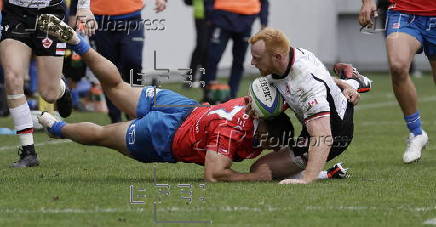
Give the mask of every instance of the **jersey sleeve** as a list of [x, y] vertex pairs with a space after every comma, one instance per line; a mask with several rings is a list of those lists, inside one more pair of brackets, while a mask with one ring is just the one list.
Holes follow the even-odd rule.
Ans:
[[240, 130], [240, 129], [228, 126], [223, 126], [215, 129], [213, 133], [211, 133], [208, 137], [207, 145], [206, 146], [207, 150], [211, 150], [228, 157], [233, 160], [238, 150], [242, 147], [241, 145], [246, 135], [246, 132]]
[[302, 106], [304, 123], [321, 117], [330, 116], [330, 106], [328, 100], [327, 101], [328, 88], [324, 81], [312, 75], [306, 77], [306, 80], [302, 88], [300, 97], [300, 101]]

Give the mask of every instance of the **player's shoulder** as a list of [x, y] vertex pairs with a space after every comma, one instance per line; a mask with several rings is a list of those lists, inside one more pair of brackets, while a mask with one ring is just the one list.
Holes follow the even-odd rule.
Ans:
[[217, 105], [213, 106], [209, 111], [208, 115], [214, 115], [215, 120], [219, 120], [219, 124], [220, 128], [232, 128], [236, 130], [245, 131], [253, 129], [253, 118], [249, 116], [246, 112], [246, 105], [244, 97], [232, 99], [224, 103]]

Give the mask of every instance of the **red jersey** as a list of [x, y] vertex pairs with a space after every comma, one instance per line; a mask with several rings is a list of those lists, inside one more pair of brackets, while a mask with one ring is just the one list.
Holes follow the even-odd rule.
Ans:
[[390, 9], [396, 10], [402, 12], [410, 14], [413, 14], [425, 16], [436, 16], [436, 1], [434, 0], [389, 0], [391, 4], [389, 8]]
[[172, 152], [176, 161], [204, 164], [206, 151], [211, 150], [226, 156], [235, 161], [241, 161], [244, 159], [257, 157], [261, 153], [261, 149], [257, 148], [253, 148], [254, 132], [254, 119], [245, 113], [245, 103], [244, 98], [236, 98], [225, 103], [208, 107], [196, 107], [176, 132], [172, 144]]

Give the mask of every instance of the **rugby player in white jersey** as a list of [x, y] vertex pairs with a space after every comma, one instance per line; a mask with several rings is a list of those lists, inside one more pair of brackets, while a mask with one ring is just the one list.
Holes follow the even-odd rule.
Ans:
[[[270, 28], [266, 28], [250, 38], [252, 59], [251, 64], [261, 71], [262, 76], [266, 76], [273, 85], [278, 88], [287, 103], [298, 119], [302, 123], [303, 129], [296, 143], [292, 148], [293, 152], [271, 154], [270, 158], [264, 158], [264, 162], [276, 162], [277, 167], [291, 159], [283, 157], [291, 153], [293, 164], [298, 164], [300, 171], [304, 169], [299, 179], [286, 179], [280, 182], [284, 184], [305, 184], [310, 183], [316, 179], [327, 161], [331, 160], [342, 153], [350, 143], [353, 137], [353, 107], [357, 102], [359, 98], [357, 91], [370, 91], [370, 80], [356, 72], [349, 75], [352, 80], [340, 80], [332, 77], [321, 61], [312, 53], [304, 49], [291, 47], [290, 42], [281, 31]], [[289, 174], [286, 168], [278, 168], [279, 171], [284, 171]], [[345, 68], [353, 68], [348, 64]], [[345, 65], [338, 65], [338, 69]], [[355, 89], [348, 89], [351, 85]], [[342, 91], [341, 88], [348, 88]]]
[[[38, 70], [38, 90], [43, 99], [50, 103], [56, 103], [57, 109], [62, 117], [66, 117], [70, 115], [72, 110], [71, 95], [66, 87], [65, 82], [61, 79], [63, 60], [63, 56], [65, 52], [66, 44], [61, 42], [45, 33], [35, 29], [38, 15], [42, 13], [51, 13], [56, 15], [60, 18], [65, 17], [65, 4], [63, 0], [3, 0], [4, 6], [2, 11], [3, 17], [2, 24], [2, 35], [0, 43], [0, 60], [4, 71], [6, 92], [8, 101], [9, 110], [19, 137], [20, 143], [20, 159], [16, 162], [12, 164], [12, 167], [30, 167], [40, 165], [34, 148], [33, 133], [33, 126], [31, 113], [24, 94], [24, 78], [27, 74], [32, 56], [35, 56]], [[79, 0], [78, 7], [78, 14], [81, 18], [92, 19], [93, 15], [89, 9], [89, 0]], [[87, 34], [91, 34], [95, 28], [93, 19], [85, 24]]]

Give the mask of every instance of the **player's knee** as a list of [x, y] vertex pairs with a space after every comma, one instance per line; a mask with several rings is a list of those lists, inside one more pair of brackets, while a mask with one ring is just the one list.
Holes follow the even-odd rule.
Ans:
[[58, 89], [40, 88], [39, 91], [40, 96], [47, 102], [50, 103], [54, 103], [57, 99], [59, 95], [58, 93]]
[[393, 77], [398, 80], [402, 80], [408, 77], [408, 74], [410, 65], [408, 62], [402, 61], [392, 61], [390, 64], [390, 70], [392, 74]]
[[9, 69], [5, 69], [4, 75], [4, 79], [6, 86], [7, 87], [9, 91], [21, 90], [23, 87], [24, 81], [23, 74], [19, 74], [23, 72], [21, 72], [16, 70]]

